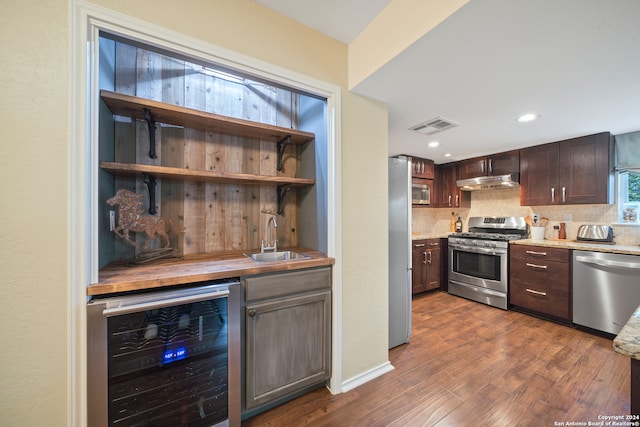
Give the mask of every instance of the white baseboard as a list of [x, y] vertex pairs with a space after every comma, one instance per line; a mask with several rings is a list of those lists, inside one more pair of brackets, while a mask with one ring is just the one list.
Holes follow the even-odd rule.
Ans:
[[341, 386], [341, 390], [343, 393], [351, 390], [376, 378], [382, 375], [395, 369], [392, 364], [388, 361], [383, 364], [362, 373], [343, 382]]

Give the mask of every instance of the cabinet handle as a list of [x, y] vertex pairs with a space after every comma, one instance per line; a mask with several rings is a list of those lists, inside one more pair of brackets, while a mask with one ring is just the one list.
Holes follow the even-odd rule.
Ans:
[[431, 251], [428, 251], [428, 264], [431, 264], [432, 262], [432, 255]]
[[547, 254], [546, 252], [542, 252], [534, 251], [527, 250], [526, 253], [528, 254], [537, 255], [546, 256]]
[[448, 195], [448, 206], [451, 207], [451, 203], [452, 197], [451, 195]]
[[256, 315], [257, 314], [255, 309], [249, 309], [248, 312], [249, 317], [255, 317]]
[[545, 269], [545, 271], [548, 267], [545, 265], [540, 265], [528, 263], [526, 263], [526, 266], [529, 267], [539, 269]]
[[483, 173], [484, 175], [485, 169], [485, 161], [482, 161], [481, 164], [481, 173]]
[[553, 186], [551, 189], [551, 202], [554, 203], [555, 201], [555, 189]]
[[562, 203], [566, 203], [566, 187], [562, 187]]
[[546, 296], [547, 294], [546, 292], [542, 292], [533, 290], [528, 288], [526, 288], [526, 292], [528, 292], [537, 295]]
[[425, 250], [423, 253], [423, 264], [427, 265], [425, 264], [427, 264], [427, 253]]
[[489, 159], [489, 173], [493, 173], [492, 163], [492, 159]]
[[440, 244], [436, 242], [433, 242], [428, 244], [431, 246], [437, 246]]
[[414, 244], [414, 247], [423, 247], [426, 245], [423, 243], [421, 244]]
[[421, 175], [424, 174], [424, 162], [420, 162], [420, 173]]
[[459, 196], [457, 193], [455, 197], [456, 202], [455, 203], [455, 207], [459, 207]]

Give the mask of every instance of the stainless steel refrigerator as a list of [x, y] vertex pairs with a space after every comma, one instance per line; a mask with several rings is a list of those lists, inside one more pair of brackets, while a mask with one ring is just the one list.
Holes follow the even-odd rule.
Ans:
[[389, 228], [389, 349], [408, 342], [411, 334], [411, 314], [412, 294], [411, 289], [412, 275], [411, 252], [411, 229], [412, 217], [411, 206], [412, 198], [411, 182], [412, 178], [411, 173], [412, 165], [410, 156], [389, 157], [388, 180], [389, 204], [388, 208]]

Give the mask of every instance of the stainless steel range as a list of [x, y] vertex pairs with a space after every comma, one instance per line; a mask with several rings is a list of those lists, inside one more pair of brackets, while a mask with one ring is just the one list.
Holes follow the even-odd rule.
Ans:
[[469, 221], [468, 232], [451, 234], [448, 239], [449, 264], [448, 289], [449, 293], [506, 310], [508, 305], [508, 255], [509, 241], [528, 237], [528, 228], [524, 217], [471, 217]]

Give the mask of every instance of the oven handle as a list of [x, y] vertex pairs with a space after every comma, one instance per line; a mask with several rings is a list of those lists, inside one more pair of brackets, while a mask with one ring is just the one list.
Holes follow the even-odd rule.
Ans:
[[504, 255], [508, 252], [506, 249], [484, 248], [466, 246], [458, 245], [449, 245], [449, 248], [453, 250], [458, 250], [467, 252], [494, 255]]
[[179, 297], [158, 300], [129, 305], [103, 309], [103, 316], [107, 317], [126, 314], [160, 308], [191, 303], [210, 299], [215, 299], [229, 296], [229, 290], [225, 289], [226, 290], [221, 290]]

